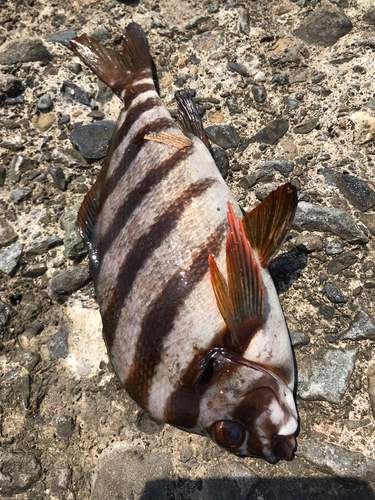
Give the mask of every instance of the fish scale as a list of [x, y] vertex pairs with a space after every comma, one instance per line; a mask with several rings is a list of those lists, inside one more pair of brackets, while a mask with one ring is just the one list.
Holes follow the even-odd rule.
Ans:
[[[117, 122], [100, 175], [82, 204], [78, 217], [79, 230], [89, 249], [90, 264], [103, 323], [103, 331], [109, 354], [116, 373], [131, 397], [154, 417], [186, 430], [208, 436], [225, 449], [238, 455], [259, 456], [271, 462], [291, 456], [295, 443], [294, 434], [297, 428], [297, 414], [293, 395], [294, 383], [293, 357], [287, 329], [275, 289], [266, 267], [287, 236], [296, 208], [296, 189], [287, 183], [272, 193], [240, 222], [241, 210], [213, 161], [200, 117], [190, 96], [184, 90], [177, 93], [177, 124], [170, 116], [157, 93], [153, 80], [152, 62], [145, 36], [140, 26], [132, 22], [123, 32], [122, 55], [84, 35], [70, 42], [73, 50], [89, 67], [123, 99], [124, 107]], [[226, 279], [220, 272], [227, 267]]]

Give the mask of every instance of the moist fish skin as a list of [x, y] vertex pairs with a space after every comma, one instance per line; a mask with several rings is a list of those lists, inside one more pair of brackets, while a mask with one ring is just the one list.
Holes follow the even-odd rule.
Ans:
[[154, 417], [185, 430], [210, 437], [220, 446], [237, 455], [261, 457], [273, 463], [279, 459], [290, 459], [294, 448], [298, 419], [293, 392], [295, 383], [294, 361], [286, 324], [267, 265], [280, 248], [288, 233], [297, 205], [296, 189], [289, 183], [279, 187], [242, 220], [240, 207], [219, 172], [211, 155], [200, 117], [189, 94], [184, 91], [177, 92], [178, 124], [172, 119], [158, 95], [154, 80], [153, 64], [144, 32], [135, 22], [125, 28], [122, 37], [122, 54], [101, 45], [94, 39], [84, 35], [70, 42], [73, 51], [106, 83], [120, 96], [125, 103], [116, 125], [101, 172], [81, 205], [77, 222], [79, 232], [88, 246], [90, 266], [103, 322], [103, 334], [115, 372], [131, 397]]

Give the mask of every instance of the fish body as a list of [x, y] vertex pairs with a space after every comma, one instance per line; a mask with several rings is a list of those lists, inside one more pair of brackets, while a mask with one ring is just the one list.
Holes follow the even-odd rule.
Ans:
[[[103, 322], [103, 333], [116, 374], [132, 398], [154, 417], [188, 431], [209, 436], [221, 446], [238, 455], [260, 456], [271, 462], [291, 456], [297, 424], [297, 414], [293, 394], [295, 383], [293, 357], [287, 329], [275, 288], [266, 266], [285, 238], [295, 211], [296, 193], [290, 184], [282, 187], [241, 221], [241, 210], [214, 163], [195, 104], [185, 91], [177, 93], [179, 126], [171, 117], [161, 101], [154, 84], [152, 62], [144, 32], [132, 22], [123, 32], [123, 54], [101, 46], [92, 38], [83, 36], [71, 42], [74, 52], [124, 100], [124, 107], [118, 119], [101, 173], [83, 203], [78, 216], [78, 228], [89, 249], [90, 266]], [[221, 272], [227, 265], [228, 287]]]

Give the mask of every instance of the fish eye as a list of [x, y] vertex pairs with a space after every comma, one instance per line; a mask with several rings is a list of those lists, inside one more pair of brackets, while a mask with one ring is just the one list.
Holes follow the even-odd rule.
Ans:
[[243, 442], [245, 437], [245, 431], [243, 427], [240, 423], [231, 421], [221, 421], [214, 425], [211, 432], [212, 436], [216, 443], [225, 448], [236, 448], [240, 446]]

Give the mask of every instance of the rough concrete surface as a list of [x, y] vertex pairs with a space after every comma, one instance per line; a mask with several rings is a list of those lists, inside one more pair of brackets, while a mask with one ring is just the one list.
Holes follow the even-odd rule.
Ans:
[[[375, 13], [373, 0], [87, 0], [0, 0], [0, 496], [22, 500], [227, 499], [375, 499], [375, 386], [373, 318], [375, 314], [375, 214], [374, 209], [375, 173]], [[162, 99], [174, 117], [176, 112], [174, 92], [181, 88], [191, 91], [208, 130], [218, 168], [245, 211], [249, 211], [276, 186], [290, 180], [299, 189], [300, 205], [292, 232], [271, 268], [294, 343], [299, 379], [297, 400], [301, 424], [294, 459], [271, 465], [259, 459], [233, 457], [205, 439], [152, 420], [131, 400], [113, 373], [101, 334], [101, 321], [87, 267], [86, 250], [75, 233], [74, 220], [79, 204], [97, 177], [112, 125], [121, 110], [121, 101], [84, 66], [68, 47], [68, 38], [87, 33], [114, 49], [119, 47], [121, 30], [133, 19], [145, 29], [158, 73]]]

